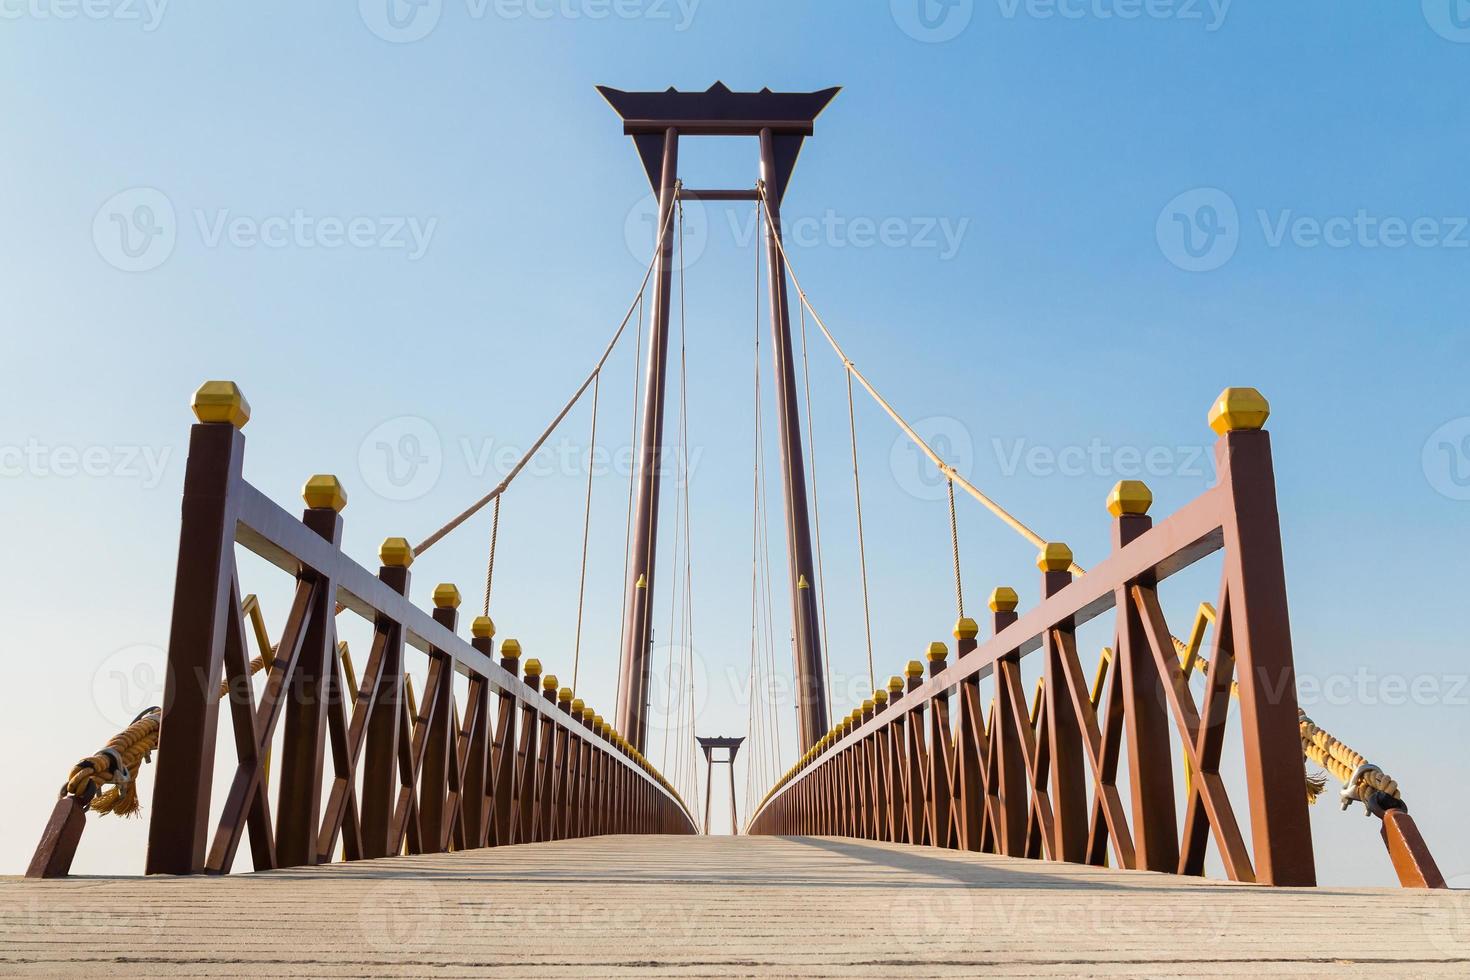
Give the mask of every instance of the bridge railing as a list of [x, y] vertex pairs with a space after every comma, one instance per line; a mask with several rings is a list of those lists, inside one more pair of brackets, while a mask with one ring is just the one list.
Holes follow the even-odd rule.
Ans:
[[[1277, 885], [1312, 885], [1316, 879], [1303, 770], [1304, 716], [1299, 712], [1269, 433], [1261, 429], [1270, 410], [1254, 389], [1227, 389], [1211, 412], [1219, 483], [1156, 525], [1147, 513], [1153, 497], [1143, 484], [1125, 480], [1110, 495], [1113, 551], [1105, 561], [1078, 577], [1067, 546], [1049, 543], [1039, 556], [1043, 599], [1021, 615], [1014, 589], [998, 588], [991, 597], [993, 635], [981, 643], [978, 624], [963, 617], [956, 626], [957, 659], [942, 642], [929, 647], [927, 680], [918, 660], [820, 740], [772, 789], [749, 823], [749, 833], [841, 835], [1104, 866], [1111, 852], [1119, 867], [1202, 876], [1211, 841], [1229, 879]], [[1218, 552], [1222, 566], [1209, 655], [1197, 657], [1206, 624], [1198, 620], [1187, 643], [1174, 638], [1158, 595], [1159, 582]], [[1352, 792], [1384, 820], [1384, 839], [1404, 884], [1433, 884], [1439, 875], [1400, 801], [1362, 781]], [[1094, 680], [1085, 675], [1077, 648], [1077, 628], [1111, 611], [1115, 638]], [[1235, 699], [1245, 794], [1235, 801], [1221, 769]], [[1041, 657], [1041, 681], [1032, 702], [1021, 680], [1022, 658]], [[1189, 674], [1194, 662], [1206, 667], [1203, 702], [1190, 691]], [[983, 704], [980, 683], [988, 678], [993, 695]]]
[[[306, 510], [298, 520], [241, 476], [248, 406], [232, 382], [209, 382], [196, 393], [182, 506], [182, 521], [163, 705], [144, 714], [108, 748], [80, 764], [54, 810], [27, 874], [44, 878], [67, 874], [97, 790], [108, 783], [124, 788], [138, 776], [123, 763], [143, 757], [157, 740], [146, 866], [148, 874], [227, 873], [246, 835], [256, 870], [328, 862], [338, 851], [347, 860], [614, 833], [695, 833], [696, 825], [671, 785], [596, 713], [529, 659], [522, 666], [518, 641], [506, 639], [497, 650], [489, 617], [475, 619], [468, 642], [457, 634], [459, 593], [451, 584], [436, 587], [432, 614], [407, 599], [413, 551], [401, 537], [385, 541], [376, 575], [341, 551], [345, 495], [334, 477], [315, 477], [305, 486]], [[294, 595], [279, 641], [252, 665], [237, 564], [237, 544], [296, 577]], [[347, 689], [338, 658], [337, 616], [347, 611], [370, 622], [373, 637], [360, 682]], [[235, 748], [232, 779], [217, 817], [211, 807], [221, 711], [227, 713]], [[404, 649], [415, 648], [428, 657], [426, 688], [412, 709]], [[456, 674], [466, 677], [468, 696], [461, 707], [453, 683]], [[262, 668], [266, 677], [258, 697], [251, 675]], [[277, 787], [272, 801], [268, 758]]]

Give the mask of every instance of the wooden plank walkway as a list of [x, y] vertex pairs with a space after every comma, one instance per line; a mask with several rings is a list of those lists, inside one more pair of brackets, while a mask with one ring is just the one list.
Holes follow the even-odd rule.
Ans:
[[51, 882], [0, 879], [0, 975], [88, 977], [283, 976], [336, 977], [873, 976], [1470, 976], [1470, 893], [1330, 889], [1275, 890], [839, 839], [607, 837], [431, 857], [400, 858], [294, 871], [207, 879], [82, 878]]

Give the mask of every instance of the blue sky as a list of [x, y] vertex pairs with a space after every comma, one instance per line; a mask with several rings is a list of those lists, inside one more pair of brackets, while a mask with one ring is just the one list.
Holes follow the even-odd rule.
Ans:
[[[205, 378], [234, 378], [251, 399], [246, 476], [291, 508], [310, 473], [338, 472], [349, 490], [345, 547], [367, 565], [387, 534], [419, 538], [495, 483], [589, 369], [636, 288], [647, 255], [646, 180], [616, 118], [592, 87], [843, 89], [803, 153], [785, 209], [803, 282], [855, 362], [985, 489], [1092, 565], [1109, 547], [1103, 496], [1119, 476], [1143, 475], [1165, 514], [1209, 485], [1207, 405], [1225, 384], [1257, 385], [1270, 399], [1298, 670], [1325, 691], [1307, 710], [1398, 778], [1447, 875], [1470, 874], [1455, 814], [1469, 804], [1464, 767], [1448, 750], [1470, 736], [1463, 612], [1470, 466], [1470, 402], [1467, 398], [1470, 202], [1464, 189], [1470, 14], [1463, 3], [958, 0], [915, 4], [689, 0], [445, 0], [424, 5], [259, 3], [226, 5], [16, 0], [1, 7], [2, 163], [0, 324], [7, 368], [0, 447], [11, 559], [2, 579], [13, 673], [2, 699], [8, 724], [38, 743], [16, 760], [2, 870], [21, 869], [66, 767], [113, 732], [119, 679], [144, 675], [165, 646], [191, 390]], [[736, 692], [750, 653], [751, 385], [756, 314], [748, 206], [689, 210], [687, 296], [695, 650], [702, 667], [700, 733], [744, 732], [748, 718]], [[877, 670], [884, 677], [949, 629], [954, 617], [946, 513], [935, 484], [871, 404], [857, 406]], [[563, 676], [570, 671], [588, 415], [583, 406], [552, 441], [561, 453], [518, 483], [504, 504], [494, 615], [501, 628]], [[811, 371], [833, 671], [866, 682], [842, 370], [813, 333]], [[626, 482], [617, 466], [597, 478], [580, 689], [611, 715]], [[1004, 581], [1036, 600], [1032, 548], [963, 499], [960, 522], [969, 605]], [[1323, 880], [1360, 885], [1392, 881], [1373, 823], [1322, 802], [1312, 813]], [[478, 519], [415, 566], [416, 599], [446, 579], [477, 596], [488, 531]], [[757, 163], [752, 141], [687, 142], [682, 171], [690, 186], [749, 186]], [[96, 821], [82, 847], [82, 871], [139, 870], [143, 825]], [[633, 354], [625, 343], [606, 369], [599, 443], [627, 451]], [[400, 448], [435, 460], [406, 486], [387, 478]], [[271, 617], [284, 615], [284, 584], [252, 566]], [[1204, 575], [1178, 591], [1179, 618], [1215, 591]]]

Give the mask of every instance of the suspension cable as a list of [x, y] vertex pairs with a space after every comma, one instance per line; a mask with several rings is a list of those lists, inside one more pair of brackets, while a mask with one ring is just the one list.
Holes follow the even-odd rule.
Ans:
[[483, 610], [483, 615], [489, 617], [489, 612], [492, 592], [494, 568], [497, 548], [501, 506], [501, 497], [497, 496], [494, 500], [490, 543], [487, 563]]
[[[944, 476], [952, 480], [1006, 524], [1039, 549], [1047, 543], [1043, 538], [970, 482], [932, 448], [873, 386], [845, 353], [810, 301], [802, 286], [780, 236], [775, 236], [778, 250], [802, 304], [807, 309], [829, 344], [851, 374], [904, 433], [930, 460]], [[768, 196], [762, 190], [758, 197], [770, 220], [770, 204]], [[1070, 570], [1075, 574], [1081, 574], [1086, 570], [1074, 563]]]
[[414, 555], [418, 557], [490, 503], [500, 497], [550, 437], [593, 383], [597, 375], [608, 360], [641, 302], [662, 249], [672, 221], [672, 208], [659, 234], [653, 254], [636, 295], [611, 339], [593, 369], [553, 420], [498, 485], [492, 490], [415, 546]]
[[829, 719], [833, 713], [831, 682], [830, 649], [825, 601], [825, 581], [817, 474], [815, 460], [815, 446], [816, 436], [813, 421], [806, 324], [805, 307], [799, 304], [803, 375], [805, 395], [808, 456], [808, 472], [811, 480], [813, 517], [816, 549], [817, 585], [824, 664], [824, 688]]
[[865, 633], [867, 656], [871, 687], [876, 690], [871, 624], [867, 568], [865, 552], [865, 536], [862, 509], [857, 442], [855, 428], [855, 410], [852, 385], [852, 369], [849, 365], [846, 375], [846, 387], [851, 447], [854, 492]]
[[949, 518], [952, 543], [955, 586], [958, 615], [960, 619], [964, 618], [964, 602], [961, 575], [960, 552], [958, 535], [954, 488], [954, 482], [952, 479], [947, 482], [948, 496]]
[[600, 371], [594, 378], [591, 429], [588, 458], [588, 471], [584, 509], [584, 530], [582, 543], [574, 654], [572, 689], [576, 691], [579, 674], [580, 650], [582, 634], [592, 495], [595, 461], [600, 385]]
[[[642, 359], [644, 304], [640, 295], [637, 316], [637, 339], [633, 361], [632, 380], [630, 458], [625, 535], [624, 564], [622, 600], [619, 610], [619, 652], [623, 649], [626, 636], [626, 613], [630, 585], [632, 516], [637, 468], [636, 464], [639, 440], [639, 431], [638, 427], [640, 398], [639, 369]], [[622, 670], [618, 669], [615, 685], [615, 703], [621, 696]]]

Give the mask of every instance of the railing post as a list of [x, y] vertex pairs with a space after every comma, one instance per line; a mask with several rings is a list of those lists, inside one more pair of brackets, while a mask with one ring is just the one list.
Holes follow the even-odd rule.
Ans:
[[[509, 690], [499, 691], [497, 725], [494, 744], [494, 844], [501, 845], [515, 843], [514, 828], [514, 804], [516, 796], [516, 730], [517, 706], [515, 694]], [[507, 639], [501, 645], [501, 666], [514, 678], [519, 676], [520, 643], [514, 639]]]
[[[1154, 587], [1157, 578], [1151, 573], [1134, 582], [1120, 582], [1114, 592], [1118, 617], [1118, 645], [1116, 669], [1121, 671], [1125, 733], [1128, 749], [1135, 855], [1139, 869], [1170, 873], [1178, 871], [1179, 843], [1171, 752], [1172, 726], [1167, 712], [1164, 687], [1150, 649], [1140, 614], [1129, 592], [1134, 583]], [[1151, 529], [1153, 522], [1148, 515], [1153, 493], [1139, 481], [1122, 481], [1115, 486], [1106, 503], [1114, 518], [1112, 536], [1114, 550], [1120, 550]]]
[[[1046, 713], [1050, 750], [1051, 799], [1055, 810], [1055, 831], [1052, 852], [1057, 860], [1082, 863], [1086, 860], [1089, 815], [1087, 803], [1083, 736], [1066, 690], [1067, 680], [1061, 651], [1053, 631], [1069, 631], [1072, 625], [1068, 621], [1048, 629], [1044, 637], [1044, 676]], [[1050, 598], [1071, 583], [1072, 552], [1062, 543], [1048, 543], [1038, 557], [1038, 566], [1043, 571], [1042, 598]]]
[[[424, 853], [438, 853], [444, 850], [448, 827], [446, 810], [451, 762], [454, 666], [452, 657], [445, 651], [435, 649], [430, 655], [432, 661], [426, 688], [423, 695], [424, 707], [428, 708], [425, 751], [420, 775], [418, 798], [421, 833]], [[433, 619], [451, 632], [456, 631], [461, 597], [458, 588], [447, 582], [435, 587]]]
[[[972, 851], [982, 850], [981, 833], [984, 806], [984, 782], [982, 771], [985, 762], [980, 747], [985, 736], [978, 678], [972, 677], [960, 683], [959, 743], [957, 750], [958, 805], [959, 809], [959, 848]], [[962, 616], [956, 623], [953, 633], [957, 643], [957, 659], [961, 661], [978, 647], [979, 626], [974, 619]]]
[[907, 835], [907, 791], [905, 762], [906, 754], [906, 718], [898, 703], [905, 691], [905, 683], [902, 677], [895, 675], [888, 682], [889, 702], [891, 709], [898, 714], [885, 729], [888, 733], [886, 749], [888, 756], [887, 768], [889, 779], [890, 810], [888, 817], [890, 828], [890, 839], [896, 842], [903, 842], [909, 839]]
[[[995, 720], [992, 733], [998, 760], [998, 785], [994, 790], [998, 798], [999, 826], [996, 830], [998, 851], [1006, 856], [1021, 857], [1026, 854], [1027, 800], [1028, 777], [1023, 746], [1023, 726], [1029, 726], [1029, 719], [1015, 710], [1010, 692], [1021, 689], [1019, 655], [1009, 654], [1000, 658], [996, 666]], [[1018, 594], [1011, 587], [999, 587], [992, 592], [989, 605], [993, 615], [993, 631], [997, 636], [1017, 621]]]
[[[392, 830], [394, 811], [399, 792], [399, 750], [401, 740], [410, 736], [400, 730], [404, 700], [403, 627], [380, 613], [374, 628], [386, 633], [382, 663], [368, 727], [364, 761], [361, 813], [364, 857], [375, 858], [395, 855], [399, 852]], [[380, 581], [403, 596], [408, 593], [413, 552], [405, 538], [386, 538], [380, 549]]]
[[149, 827], [146, 873], [191, 874], [204, 870], [208, 834], [221, 676], [234, 575], [235, 492], [240, 481], [245, 440], [240, 431], [250, 418], [250, 407], [234, 382], [208, 381], [195, 392], [192, 408], [199, 422], [191, 428], [188, 461], [184, 479], [180, 538], [155, 777], [154, 805]]
[[[533, 842], [535, 838], [535, 820], [539, 782], [537, 778], [538, 766], [538, 714], [533, 704], [527, 703], [521, 707], [523, 716], [520, 744], [517, 755], [520, 766], [520, 772], [517, 782], [517, 818], [518, 829], [516, 838], [518, 842]], [[525, 661], [523, 682], [534, 691], [539, 690], [542, 668], [538, 659], [532, 658]]]
[[[925, 840], [927, 790], [925, 774], [925, 753], [924, 703], [915, 697], [907, 699], [913, 703], [907, 709], [905, 766], [906, 774], [908, 839], [911, 844], [923, 844]], [[923, 683], [924, 667], [920, 661], [914, 660], [908, 663], [905, 672], [908, 693], [914, 693]]]
[[[950, 778], [953, 743], [950, 726], [949, 695], [947, 691], [939, 691], [930, 702], [929, 819], [930, 842], [936, 847], [952, 847], [952, 821], [953, 789]], [[942, 673], [947, 664], [948, 648], [943, 642], [935, 642], [930, 645], [927, 652], [929, 674], [932, 679]]]
[[1214, 403], [1208, 421], [1219, 437], [1215, 449], [1220, 488], [1224, 492], [1225, 576], [1228, 609], [1220, 609], [1220, 617], [1230, 616], [1239, 687], [1240, 712], [1256, 877], [1264, 885], [1313, 886], [1316, 881], [1307, 803], [1301, 787], [1302, 774], [1299, 715], [1270, 437], [1263, 427], [1270, 411], [1266, 399], [1253, 388], [1227, 388]]
[[[278, 868], [314, 864], [317, 860], [321, 791], [326, 740], [328, 677], [336, 672], [335, 614], [336, 584], [328, 577], [313, 597], [298, 666], [294, 672], [286, 702], [277, 811], [276, 850]], [[346, 493], [335, 476], [321, 475], [310, 478], [302, 492], [307, 506], [301, 522], [336, 548], [340, 548], [343, 524], [340, 512], [346, 505]], [[302, 577], [317, 575], [307, 570]]]
[[[478, 702], [477, 706], [467, 706], [465, 711], [476, 710], [479, 721], [470, 741], [464, 790], [465, 835], [468, 847], [483, 847], [487, 844], [492, 816], [493, 774], [490, 748], [492, 740], [488, 683], [482, 677], [480, 685], [471, 684], [471, 694]], [[495, 625], [487, 615], [476, 618], [471, 625], [471, 647], [493, 660]]]

